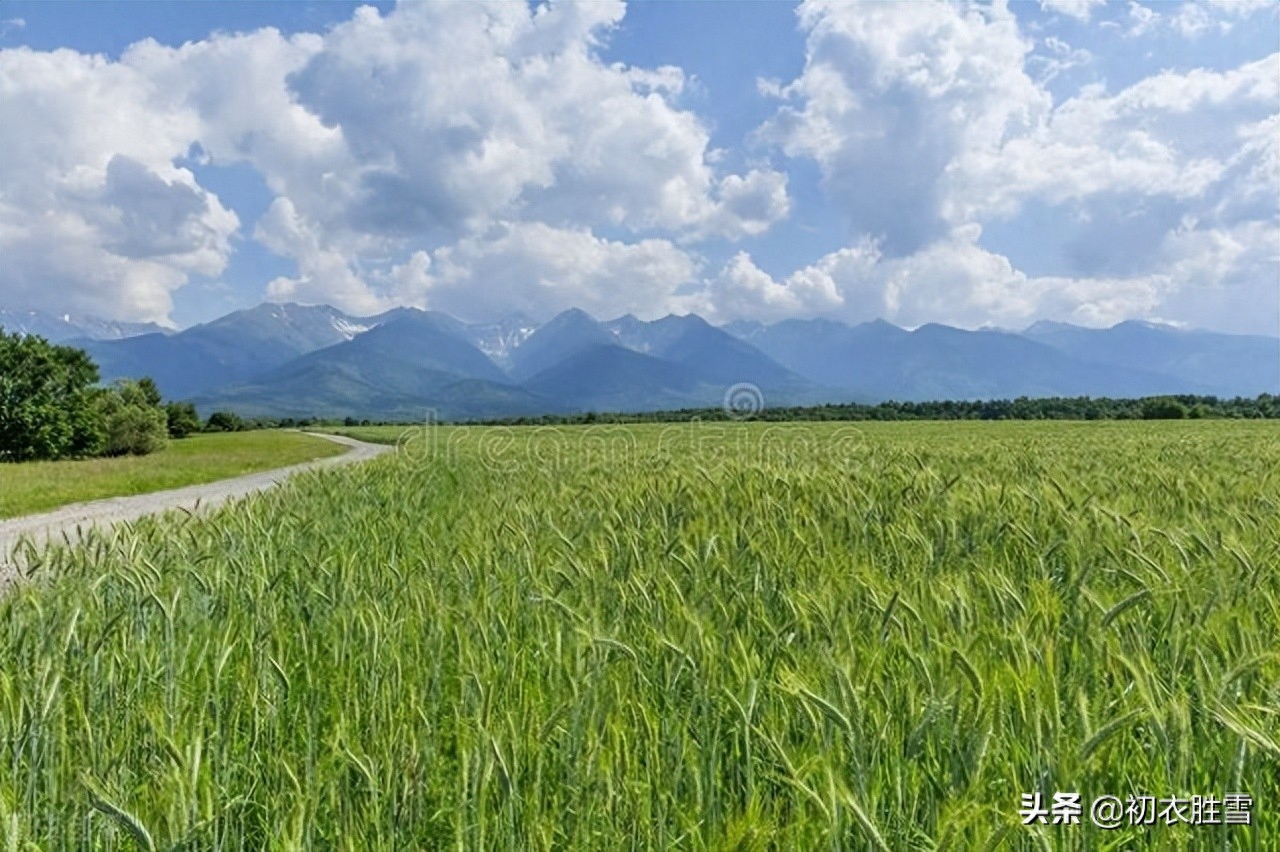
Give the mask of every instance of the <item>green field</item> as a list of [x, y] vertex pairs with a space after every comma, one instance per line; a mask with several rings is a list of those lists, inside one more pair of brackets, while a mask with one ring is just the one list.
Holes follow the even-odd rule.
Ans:
[[0, 519], [36, 513], [73, 503], [113, 497], [140, 494], [205, 483], [343, 453], [345, 448], [324, 439], [289, 431], [272, 430], [234, 433], [200, 434], [171, 442], [165, 450], [149, 455], [67, 461], [0, 464]]
[[[1159, 423], [694, 424], [603, 428], [380, 430], [401, 452], [367, 464], [311, 474], [208, 517], [147, 521], [46, 557], [44, 586], [22, 586], [0, 604], [0, 836], [14, 849], [300, 849], [1280, 849], [1280, 433], [1271, 422]], [[1099, 795], [1191, 796], [1252, 795], [1251, 826], [1091, 827], [1088, 802]], [[1081, 792], [1084, 825], [1021, 825], [1021, 795]]]

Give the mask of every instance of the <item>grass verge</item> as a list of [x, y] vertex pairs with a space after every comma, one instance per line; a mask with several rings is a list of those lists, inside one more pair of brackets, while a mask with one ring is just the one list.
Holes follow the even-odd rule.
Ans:
[[0, 464], [0, 518], [9, 518], [51, 510], [67, 504], [153, 492], [210, 482], [340, 454], [345, 448], [324, 439], [293, 432], [275, 430], [219, 434], [202, 434], [171, 442], [165, 450], [148, 456], [67, 461]]

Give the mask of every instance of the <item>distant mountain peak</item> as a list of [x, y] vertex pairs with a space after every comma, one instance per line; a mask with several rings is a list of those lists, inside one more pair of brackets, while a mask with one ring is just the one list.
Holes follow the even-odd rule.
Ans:
[[[861, 324], [861, 327], [888, 330], [892, 330], [901, 332], [905, 330], [901, 327], [882, 318], [877, 318]], [[817, 320], [820, 322], [823, 320]]]
[[619, 345], [615, 334], [584, 311], [577, 309], [569, 309], [558, 314], [547, 323], [526, 336], [510, 355], [511, 374], [518, 379], [527, 379], [591, 347], [600, 345], [613, 346]]
[[1084, 327], [1065, 322], [1049, 320], [1040, 320], [1023, 329], [1023, 333], [1031, 335], [1052, 333], [1062, 331], [1072, 331], [1084, 329]]
[[940, 323], [930, 322], [917, 327], [910, 332], [913, 335], [940, 335], [963, 334], [969, 333], [962, 329]]
[[59, 314], [34, 310], [16, 311], [0, 309], [0, 325], [6, 332], [43, 337], [53, 343], [63, 343], [73, 340], [117, 340], [149, 334], [173, 334], [174, 329], [149, 322], [134, 322], [107, 320], [97, 317], [66, 312]]
[[579, 308], [569, 308], [559, 313], [548, 322], [548, 324], [559, 322], [563, 323], [572, 322], [587, 322], [595, 324], [597, 320], [584, 310]]
[[653, 322], [656, 325], [674, 325], [704, 327], [714, 327], [699, 315], [692, 313], [686, 314], [669, 314]]
[[1132, 328], [1178, 333], [1186, 332], [1191, 330], [1185, 325], [1179, 325], [1151, 320], [1132, 319], [1125, 320], [1112, 326], [1113, 329]]

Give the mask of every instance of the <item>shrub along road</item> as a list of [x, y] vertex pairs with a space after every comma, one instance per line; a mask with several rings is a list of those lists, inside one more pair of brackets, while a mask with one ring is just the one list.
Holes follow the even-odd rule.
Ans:
[[189, 511], [207, 511], [231, 500], [273, 487], [296, 473], [336, 465], [364, 461], [395, 450], [393, 446], [372, 444], [337, 435], [309, 433], [350, 447], [344, 454], [216, 482], [126, 497], [118, 497], [65, 506], [50, 512], [0, 521], [0, 590], [22, 577], [17, 567], [22, 555], [20, 544], [25, 540], [38, 547], [63, 537], [75, 541], [91, 528], [108, 528], [115, 524], [132, 521], [147, 515], [178, 509]]

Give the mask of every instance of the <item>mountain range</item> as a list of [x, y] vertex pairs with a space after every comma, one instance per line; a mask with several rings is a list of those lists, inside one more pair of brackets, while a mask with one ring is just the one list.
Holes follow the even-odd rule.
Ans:
[[438, 312], [401, 307], [374, 317], [355, 317], [324, 305], [265, 304], [181, 331], [88, 320], [0, 312], [0, 326], [84, 347], [100, 365], [103, 380], [150, 375], [168, 398], [194, 400], [203, 412], [226, 408], [248, 416], [311, 416], [417, 420], [432, 412], [443, 419], [474, 419], [588, 411], [643, 411], [720, 405], [728, 388], [744, 381], [756, 386], [770, 407], [825, 402], [1079, 396], [1134, 397], [1181, 393], [1231, 397], [1280, 392], [1280, 338], [1223, 334], [1131, 320], [1103, 330], [1042, 321], [1020, 332], [987, 329], [971, 331], [931, 323], [909, 331], [881, 320], [855, 325], [820, 319], [714, 326], [694, 314], [644, 321], [630, 315], [602, 322], [579, 310], [568, 310], [541, 324], [518, 314], [493, 323], [466, 323]]
[[5, 332], [40, 336], [51, 342], [58, 343], [79, 339], [93, 339], [97, 340], [120, 339], [150, 333], [168, 334], [170, 330], [154, 323], [135, 323], [111, 321], [82, 315], [64, 314], [53, 314], [37, 311], [12, 311], [0, 308], [0, 326]]

